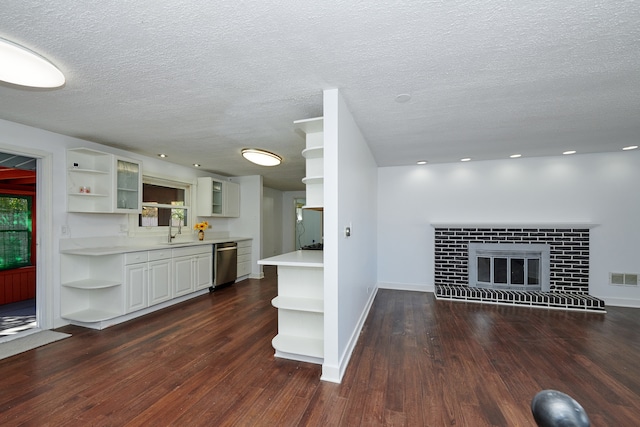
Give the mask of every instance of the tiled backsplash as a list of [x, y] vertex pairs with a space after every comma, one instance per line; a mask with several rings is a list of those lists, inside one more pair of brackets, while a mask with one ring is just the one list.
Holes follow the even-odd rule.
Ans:
[[589, 228], [583, 228], [452, 228], [435, 228], [435, 285], [468, 285], [468, 242], [489, 243], [549, 244], [550, 248], [550, 292], [589, 294]]

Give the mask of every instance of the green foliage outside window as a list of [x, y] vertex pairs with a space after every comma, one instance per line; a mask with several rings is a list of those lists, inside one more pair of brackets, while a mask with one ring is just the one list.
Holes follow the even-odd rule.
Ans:
[[0, 270], [15, 268], [31, 265], [31, 245], [32, 233], [31, 210], [31, 198], [24, 196], [0, 195]]

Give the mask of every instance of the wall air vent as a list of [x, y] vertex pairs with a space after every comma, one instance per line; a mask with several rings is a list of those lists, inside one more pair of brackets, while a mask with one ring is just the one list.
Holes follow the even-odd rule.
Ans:
[[624, 273], [610, 273], [610, 284], [617, 286], [638, 286], [638, 274]]

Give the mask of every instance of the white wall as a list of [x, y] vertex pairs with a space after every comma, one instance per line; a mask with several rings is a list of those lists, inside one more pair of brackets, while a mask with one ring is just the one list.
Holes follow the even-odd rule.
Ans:
[[[66, 148], [86, 147], [143, 161], [143, 173], [195, 182], [198, 176], [219, 176], [181, 166], [156, 158], [147, 157], [83, 140], [62, 135], [26, 126], [0, 119], [0, 151], [21, 153], [30, 152], [38, 152], [50, 157], [52, 165], [49, 176], [41, 177], [51, 189], [51, 207], [49, 212], [43, 212], [44, 206], [39, 206], [39, 216], [45, 214], [49, 218], [45, 224], [39, 224], [40, 243], [38, 260], [39, 268], [43, 267], [46, 272], [44, 277], [38, 277], [38, 286], [45, 286], [44, 292], [38, 292], [38, 305], [47, 303], [46, 321], [42, 326], [47, 328], [58, 327], [67, 323], [60, 315], [60, 241], [71, 238], [98, 237], [126, 237], [127, 233], [121, 231], [121, 225], [128, 226], [128, 215], [118, 214], [108, 214], [70, 213], [66, 212]], [[261, 196], [261, 180], [241, 177], [249, 182], [246, 194], [241, 184], [241, 216], [247, 216], [241, 220], [210, 219], [214, 232], [254, 237], [254, 245], [260, 245], [260, 223], [256, 222], [257, 231], [244, 223], [251, 221], [249, 217], [255, 203], [249, 198]], [[69, 235], [62, 236], [61, 231], [63, 224], [70, 231]], [[257, 274], [258, 267], [256, 257], [254, 268]], [[252, 234], [233, 234], [237, 231]], [[241, 182], [241, 178], [234, 178], [234, 182]], [[254, 253], [259, 252], [259, 247], [254, 247]], [[46, 301], [41, 300], [42, 295], [46, 295]]]
[[[324, 94], [324, 246], [325, 327], [324, 336], [325, 354], [322, 379], [332, 381], [340, 381], [351, 355], [375, 292], [376, 280], [376, 241], [377, 165], [366, 142], [338, 90], [326, 90]], [[347, 238], [344, 234], [345, 227], [352, 227], [352, 236]]]
[[589, 223], [598, 224], [591, 231], [590, 262], [590, 294], [605, 300], [606, 304], [640, 306], [640, 288], [608, 286], [609, 272], [640, 273], [640, 225], [640, 196], [638, 190], [640, 179], [640, 151], [568, 156], [399, 167], [386, 167], [378, 169], [378, 279], [384, 287], [428, 290], [433, 288], [434, 272], [433, 231], [432, 222], [449, 223]]
[[240, 217], [227, 219], [229, 226], [229, 232], [231, 236], [240, 237], [252, 237], [252, 267], [251, 278], [263, 278], [262, 266], [257, 264], [257, 261], [264, 257], [261, 255], [262, 247], [263, 207], [263, 189], [262, 176], [254, 175], [233, 178], [234, 181], [240, 184]]
[[266, 187], [263, 187], [263, 204], [262, 208], [263, 212], [262, 245], [262, 257], [264, 258], [282, 254], [283, 248], [283, 192]]

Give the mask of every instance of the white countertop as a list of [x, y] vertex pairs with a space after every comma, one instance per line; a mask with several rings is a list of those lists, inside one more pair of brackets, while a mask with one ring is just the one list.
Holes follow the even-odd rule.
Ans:
[[159, 250], [193, 246], [208, 245], [212, 245], [218, 243], [243, 241], [252, 239], [245, 237], [226, 237], [222, 238], [206, 239], [200, 242], [199, 240], [169, 243], [152, 243], [148, 242], [139, 244], [135, 243], [129, 245], [99, 246], [94, 247], [81, 245], [60, 250], [61, 254], [81, 255], [94, 256], [113, 255], [133, 252], [153, 250]]
[[299, 250], [297, 251], [291, 252], [276, 256], [259, 260], [257, 264], [264, 265], [288, 266], [303, 267], [323, 267], [323, 250]]

